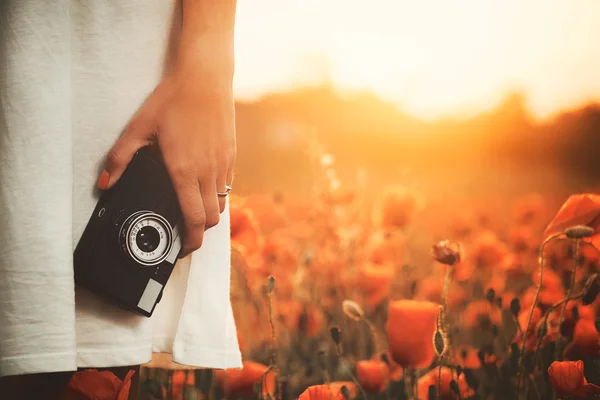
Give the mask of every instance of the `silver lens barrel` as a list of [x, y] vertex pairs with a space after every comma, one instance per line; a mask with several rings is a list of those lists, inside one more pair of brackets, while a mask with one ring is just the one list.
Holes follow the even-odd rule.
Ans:
[[151, 211], [143, 210], [134, 213], [127, 218], [120, 227], [119, 234], [119, 240], [121, 247], [128, 257], [137, 263], [144, 266], [153, 266], [159, 264], [167, 258], [171, 251], [173, 243], [173, 230], [169, 222], [162, 216]]

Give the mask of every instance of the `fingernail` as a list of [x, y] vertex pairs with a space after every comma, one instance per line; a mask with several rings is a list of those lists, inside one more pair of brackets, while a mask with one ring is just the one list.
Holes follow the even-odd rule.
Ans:
[[99, 189], [104, 190], [108, 187], [110, 177], [107, 171], [105, 170], [103, 170], [101, 175], [98, 181], [97, 185]]

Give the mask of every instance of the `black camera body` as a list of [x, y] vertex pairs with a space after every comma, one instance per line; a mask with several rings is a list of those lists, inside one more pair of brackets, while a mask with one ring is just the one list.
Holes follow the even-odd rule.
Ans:
[[102, 193], [74, 252], [74, 275], [76, 284], [111, 300], [119, 305], [140, 315], [150, 317], [161, 298], [163, 290], [172, 272], [181, 250], [182, 242], [178, 227], [181, 220], [181, 212], [176, 195], [158, 149], [148, 145], [137, 152], [121, 177], [112, 188]]

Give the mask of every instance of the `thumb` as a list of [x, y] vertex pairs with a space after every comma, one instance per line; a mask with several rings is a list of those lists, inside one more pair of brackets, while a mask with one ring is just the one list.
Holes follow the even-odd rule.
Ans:
[[150, 143], [150, 139], [154, 132], [154, 125], [150, 119], [139, 115], [132, 119], [123, 133], [107, 154], [105, 167], [98, 181], [98, 188], [102, 190], [110, 189], [120, 178], [131, 160], [137, 151]]

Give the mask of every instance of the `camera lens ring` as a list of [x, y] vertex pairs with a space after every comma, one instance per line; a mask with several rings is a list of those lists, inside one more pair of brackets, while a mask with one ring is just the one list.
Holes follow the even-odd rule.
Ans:
[[[127, 256], [138, 264], [145, 266], [154, 266], [159, 264], [167, 258], [172, 248], [173, 242], [173, 231], [171, 226], [167, 219], [160, 215], [148, 210], [141, 210], [130, 215], [121, 226], [119, 236], [120, 246]], [[139, 235], [142, 229], [151, 227], [155, 229], [160, 240], [150, 252], [145, 252], [139, 245]], [[159, 253], [154, 254], [155, 250]]]

